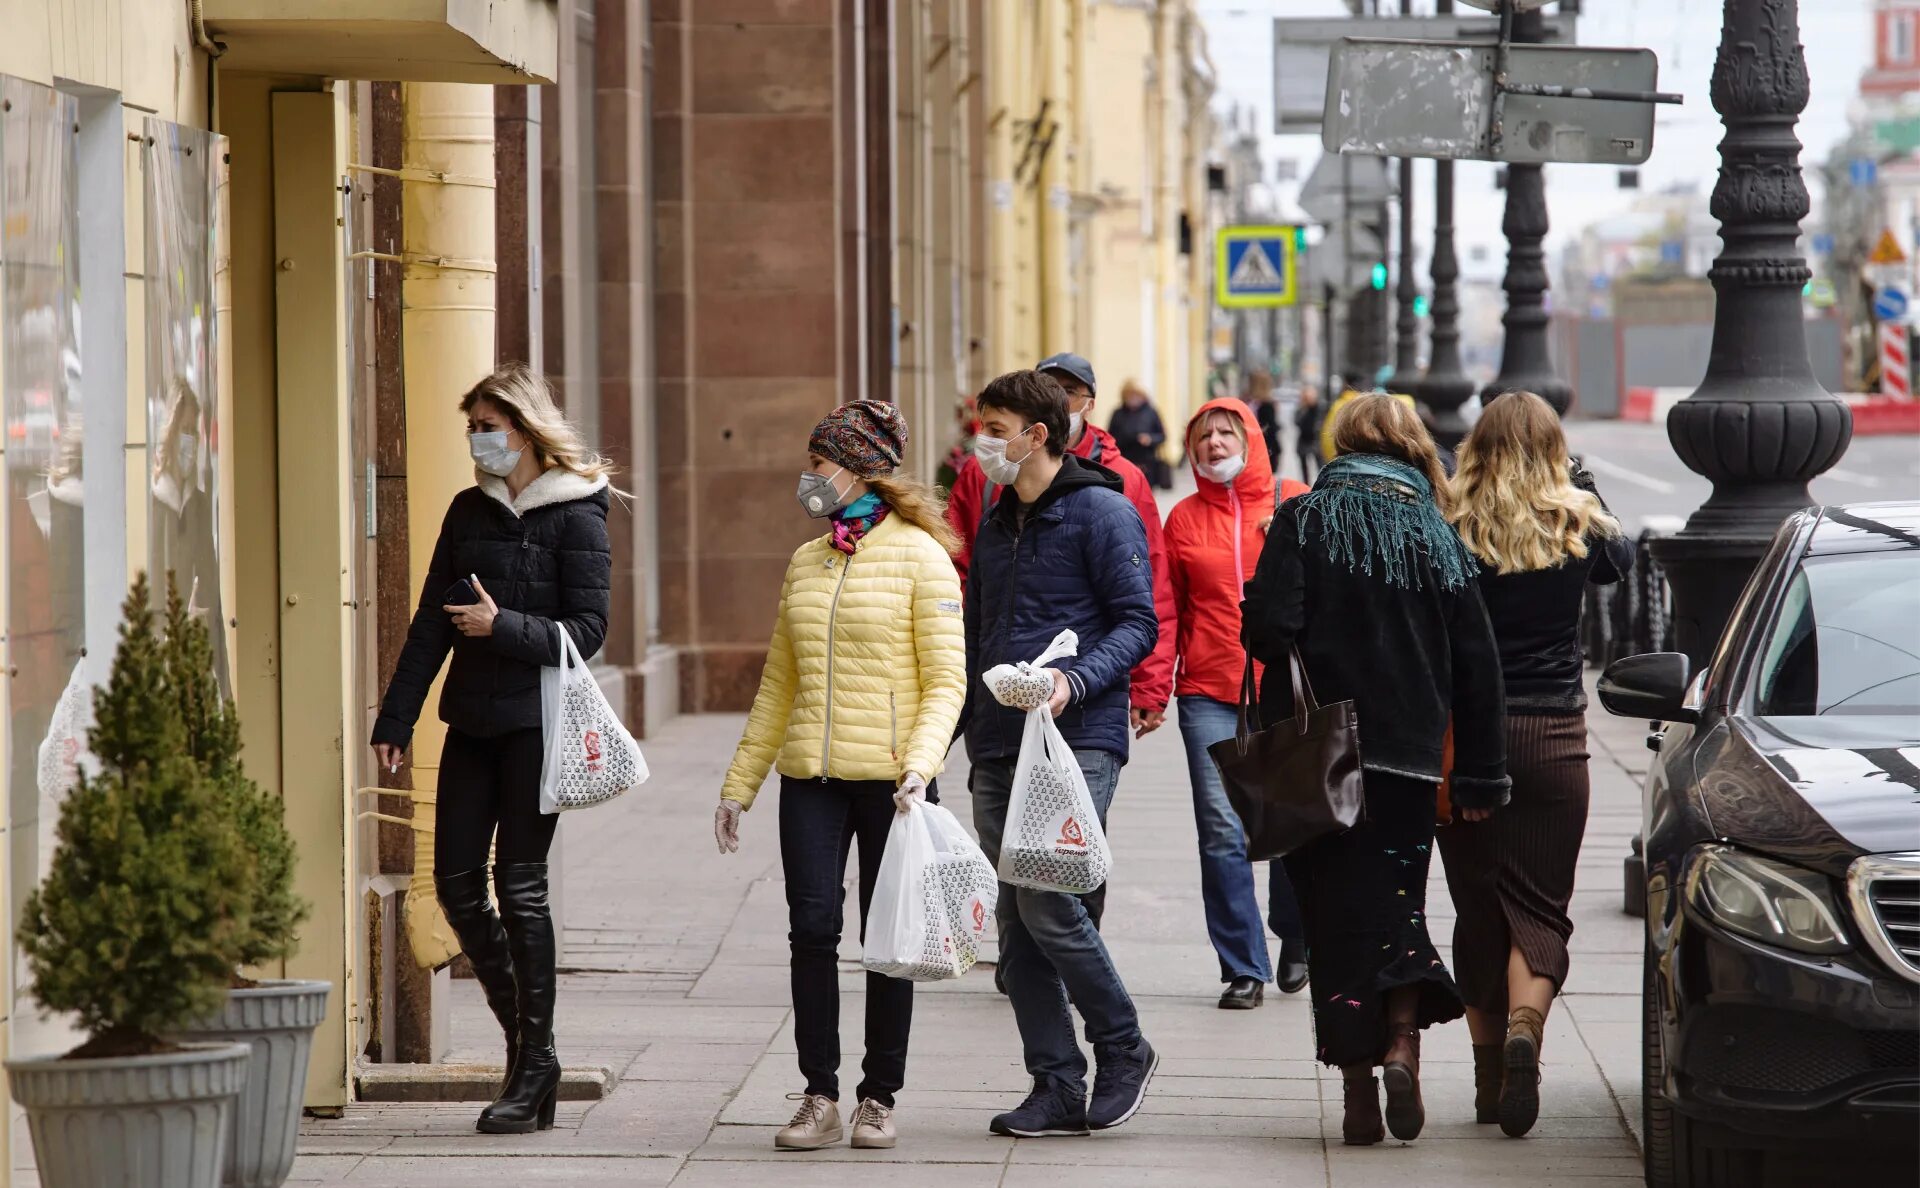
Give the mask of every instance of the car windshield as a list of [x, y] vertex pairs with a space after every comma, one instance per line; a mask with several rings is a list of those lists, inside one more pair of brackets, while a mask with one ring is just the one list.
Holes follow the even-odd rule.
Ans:
[[1920, 571], [1920, 550], [1806, 558], [1793, 578], [1758, 664], [1755, 710], [1761, 716], [1906, 715], [1920, 713]]

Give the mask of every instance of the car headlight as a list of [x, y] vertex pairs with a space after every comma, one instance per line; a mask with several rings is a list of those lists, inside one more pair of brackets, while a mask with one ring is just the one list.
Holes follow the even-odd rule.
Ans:
[[1845, 952], [1850, 946], [1824, 876], [1726, 846], [1706, 845], [1696, 848], [1687, 876], [1687, 901], [1726, 929], [1762, 942], [1807, 953], [1826, 954]]

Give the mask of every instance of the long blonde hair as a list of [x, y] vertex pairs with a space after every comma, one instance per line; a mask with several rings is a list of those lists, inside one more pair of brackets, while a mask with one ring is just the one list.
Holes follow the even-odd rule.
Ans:
[[555, 402], [549, 384], [524, 363], [506, 363], [473, 386], [460, 400], [460, 412], [470, 414], [475, 404], [483, 400], [501, 410], [533, 448], [542, 468], [558, 467], [588, 479], [611, 477], [617, 469], [611, 461], [593, 450]]
[[946, 516], [946, 500], [933, 488], [901, 471], [865, 480], [868, 486], [895, 514], [929, 534], [950, 556], [959, 554], [961, 544]]
[[1527, 392], [1510, 392], [1489, 403], [1459, 449], [1450, 517], [1470, 551], [1500, 574], [1555, 568], [1570, 558], [1585, 558], [1589, 551], [1586, 537], [1594, 531], [1616, 536], [1622, 529], [1596, 496], [1572, 485], [1566, 440], [1558, 416], [1540, 396]]
[[1349, 400], [1337, 411], [1332, 431], [1335, 454], [1377, 454], [1396, 458], [1417, 468], [1428, 478], [1437, 505], [1443, 513], [1450, 509], [1449, 484], [1432, 436], [1409, 404], [1390, 394], [1372, 393]]

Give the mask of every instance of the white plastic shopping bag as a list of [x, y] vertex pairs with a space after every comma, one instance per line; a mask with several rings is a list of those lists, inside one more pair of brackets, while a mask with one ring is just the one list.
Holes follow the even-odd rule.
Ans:
[[540, 785], [540, 810], [546, 814], [599, 805], [648, 780], [649, 772], [639, 747], [606, 699], [567, 629], [556, 624], [561, 649], [560, 664], [542, 669], [542, 702], [545, 754]]
[[892, 822], [868, 912], [863, 949], [863, 965], [867, 970], [910, 981], [932, 981], [958, 978], [963, 972], [953, 926], [943, 906], [935, 846], [924, 802], [915, 802], [906, 813], [897, 814]]
[[1000, 879], [1012, 885], [1081, 895], [1099, 888], [1110, 875], [1111, 854], [1092, 798], [1078, 764], [1057, 727], [1044, 697], [1036, 705], [1033, 700], [1043, 679], [1050, 695], [1053, 677], [1042, 668], [1050, 661], [1077, 654], [1077, 637], [1071, 630], [1062, 632], [1042, 655], [1030, 663], [997, 666], [982, 676], [1000, 702], [1028, 709], [1022, 744], [1016, 763], [998, 869]]
[[999, 882], [995, 869], [977, 843], [948, 809], [918, 801], [908, 815], [924, 815], [936, 853], [935, 866], [940, 888], [940, 898], [953, 935], [961, 974], [972, 967], [979, 958], [980, 947], [994, 921]]

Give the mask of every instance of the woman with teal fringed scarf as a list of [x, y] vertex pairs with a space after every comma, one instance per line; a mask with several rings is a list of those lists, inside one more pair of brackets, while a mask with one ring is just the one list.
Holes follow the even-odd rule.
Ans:
[[[1320, 703], [1356, 702], [1364, 787], [1365, 815], [1352, 829], [1320, 839], [1284, 859], [1304, 919], [1318, 1059], [1345, 1074], [1344, 1142], [1352, 1146], [1417, 1137], [1425, 1121], [1418, 1076], [1420, 1031], [1463, 1015], [1461, 998], [1428, 933], [1425, 904], [1439, 784], [1449, 777], [1452, 800], [1463, 809], [1494, 809], [1506, 800], [1503, 693], [1497, 648], [1475, 578], [1477, 564], [1445, 517], [1446, 481], [1433, 441], [1410, 406], [1394, 396], [1374, 395], [1351, 400], [1339, 413], [1333, 432], [1336, 457], [1323, 468], [1311, 492], [1280, 507], [1246, 597], [1243, 616], [1247, 647], [1267, 668], [1261, 699], [1265, 722], [1292, 716], [1288, 655], [1297, 649]], [[1375, 1066], [1383, 1067], [1387, 1101], [1383, 1124]], [[1455, 749], [1450, 773], [1442, 764], [1450, 721]]]

